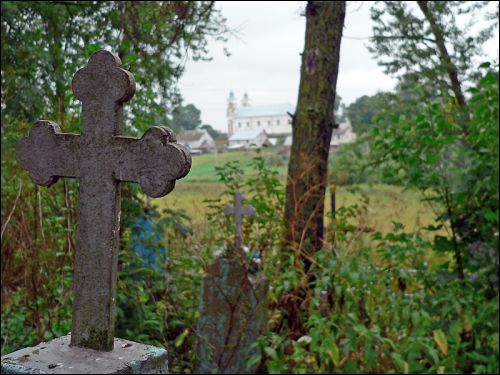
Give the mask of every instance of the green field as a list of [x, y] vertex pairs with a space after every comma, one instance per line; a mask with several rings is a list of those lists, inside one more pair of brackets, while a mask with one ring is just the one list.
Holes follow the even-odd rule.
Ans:
[[[340, 186], [337, 190], [337, 208], [358, 203], [362, 204], [362, 197], [368, 197], [368, 211], [360, 217], [364, 226], [376, 230], [387, 232], [393, 230], [393, 221], [404, 223], [407, 230], [412, 231], [420, 227], [434, 223], [433, 219], [434, 215], [430, 208], [420, 200], [418, 192], [412, 191], [404, 191], [401, 187], [388, 185], [359, 185], [355, 188], [348, 186]], [[161, 208], [184, 209], [192, 217], [194, 226], [203, 226], [205, 221], [206, 205], [203, 201], [207, 199], [216, 198], [225, 188], [219, 181], [214, 167], [221, 166], [230, 161], [239, 161], [246, 175], [253, 173], [250, 166], [251, 159], [257, 155], [256, 151], [243, 151], [219, 154], [210, 154], [194, 156], [192, 168], [188, 176], [178, 182], [174, 191], [166, 197], [153, 200], [153, 204], [157, 204]], [[275, 167], [279, 174], [280, 178], [284, 183], [286, 175], [286, 164]], [[266, 159], [277, 157], [272, 150], [267, 150], [260, 154]], [[330, 208], [330, 197], [327, 193], [326, 205], [328, 214]]]

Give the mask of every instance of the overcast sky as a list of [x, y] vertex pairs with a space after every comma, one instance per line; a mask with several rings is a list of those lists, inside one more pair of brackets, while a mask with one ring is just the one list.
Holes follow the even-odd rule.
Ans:
[[[225, 17], [230, 28], [238, 30], [239, 38], [232, 37], [225, 45], [232, 55], [228, 57], [223, 54], [223, 43], [210, 42], [209, 49], [213, 60], [206, 62], [188, 62], [185, 73], [180, 82], [180, 89], [186, 103], [192, 103], [201, 110], [202, 121], [220, 130], [227, 131], [226, 122], [226, 102], [230, 90], [234, 91], [237, 98], [241, 99], [244, 92], [248, 93], [252, 104], [276, 104], [281, 103], [296, 104], [300, 75], [301, 58], [299, 54], [303, 51], [305, 32], [305, 18], [301, 14], [305, 6], [305, 2], [294, 1], [236, 2], [217, 2], [217, 6]], [[367, 49], [367, 39], [371, 34], [371, 20], [369, 16], [370, 2], [348, 2], [345, 24], [341, 46], [339, 76], [337, 88], [344, 103], [348, 104], [363, 95], [372, 95], [378, 91], [391, 90], [394, 86], [395, 80], [385, 75]], [[498, 47], [494, 55], [498, 56]]]

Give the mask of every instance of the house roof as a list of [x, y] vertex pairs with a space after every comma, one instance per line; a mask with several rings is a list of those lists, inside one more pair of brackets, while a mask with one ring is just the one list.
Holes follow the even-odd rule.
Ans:
[[204, 130], [185, 130], [179, 133], [177, 137], [177, 141], [180, 142], [192, 142], [200, 140], [200, 139], [203, 135], [207, 133], [207, 131], [203, 129]]
[[265, 116], [286, 115], [287, 112], [294, 113], [295, 109], [294, 106], [287, 104], [273, 104], [271, 105], [263, 105], [244, 107], [240, 107], [237, 112], [235, 116], [237, 118], [254, 117]]
[[352, 126], [349, 119], [347, 118], [346, 120], [340, 123], [338, 128], [333, 129], [333, 134], [336, 135], [342, 135], [346, 133], [351, 132], [353, 131]]
[[252, 130], [243, 130], [236, 133], [232, 135], [229, 139], [229, 141], [247, 141], [256, 139], [262, 132], [266, 133], [264, 129], [254, 129]]

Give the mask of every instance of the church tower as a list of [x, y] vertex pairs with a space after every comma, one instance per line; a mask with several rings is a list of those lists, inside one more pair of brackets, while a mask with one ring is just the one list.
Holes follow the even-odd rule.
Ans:
[[250, 100], [248, 95], [245, 91], [243, 98], [241, 102], [242, 107], [249, 107], [250, 105]]
[[229, 137], [233, 135], [234, 133], [234, 117], [236, 113], [237, 109], [237, 102], [233, 91], [231, 90], [229, 94], [229, 98], [227, 100], [227, 115], [228, 135]]

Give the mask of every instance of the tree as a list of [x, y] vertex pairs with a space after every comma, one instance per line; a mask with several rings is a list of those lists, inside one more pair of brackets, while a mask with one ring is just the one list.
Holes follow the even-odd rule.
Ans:
[[391, 101], [393, 94], [389, 93], [378, 93], [372, 96], [364, 95], [358, 98], [344, 109], [344, 113], [351, 123], [355, 132], [360, 135], [365, 133], [371, 130], [375, 116], [380, 113], [387, 104]]
[[366, 134], [372, 130], [375, 124], [377, 117], [382, 116], [401, 115], [405, 115], [409, 116], [416, 115], [423, 109], [423, 104], [421, 99], [424, 95], [428, 100], [437, 99], [437, 94], [431, 91], [431, 88], [416, 85], [408, 76], [402, 75], [394, 91], [388, 92], [379, 92], [372, 96], [364, 95], [358, 98], [344, 109], [343, 115], [348, 117], [356, 133], [360, 135]]
[[200, 128], [206, 130], [214, 140], [227, 140], [227, 134], [225, 133], [223, 133], [213, 128], [211, 125], [207, 124], [203, 124]]
[[192, 104], [188, 104], [184, 106], [178, 106], [172, 110], [172, 115], [171, 120], [168, 121], [172, 129], [176, 131], [183, 129], [184, 130], [193, 130], [202, 124], [201, 117], [201, 111]]
[[[371, 17], [374, 22], [372, 43], [369, 47], [371, 52], [379, 59], [379, 64], [385, 67], [386, 73], [405, 75], [407, 80], [411, 80], [420, 85], [432, 88], [440, 95], [453, 95], [460, 107], [466, 107], [463, 83], [471, 83], [477, 73], [474, 69], [477, 64], [477, 58], [481, 55], [484, 42], [491, 38], [495, 29], [498, 25], [498, 18], [487, 14], [479, 31], [471, 26], [477, 26], [477, 17], [484, 16], [489, 2], [483, 1], [468, 2], [464, 1], [417, 1], [414, 7], [411, 2], [397, 1], [381, 1], [371, 8]], [[423, 95], [422, 99], [429, 99]]]
[[323, 235], [324, 198], [327, 179], [327, 164], [331, 137], [334, 124], [334, 108], [340, 51], [340, 45], [345, 15], [345, 2], [332, 2], [308, 1], [306, 9], [306, 31], [304, 51], [302, 57], [301, 77], [297, 107], [292, 123], [293, 139], [288, 170], [286, 199], [284, 217], [286, 228], [283, 240], [285, 253], [291, 250], [295, 253], [295, 259], [302, 259], [306, 272], [310, 265], [309, 255], [323, 247]]
[[70, 119], [75, 120], [79, 103], [74, 101], [71, 90], [71, 76], [78, 68], [83, 66], [92, 53], [102, 48], [110, 49], [118, 53], [126, 69], [133, 72], [139, 89], [125, 112], [127, 126], [133, 123], [129, 130], [141, 129], [164, 120], [171, 104], [179, 102], [180, 98], [176, 83], [183, 72], [187, 58], [208, 59], [207, 45], [209, 37], [224, 41], [227, 30], [224, 19], [211, 1], [114, 2], [84, 1], [30, 1], [24, 2], [4, 1], [2, 5], [2, 44], [1, 48], [2, 84], [2, 121], [22, 117], [31, 122], [43, 115], [59, 121], [64, 130], [70, 114]]
[[[451, 97], [441, 98], [425, 108], [418, 115], [396, 114], [380, 120], [382, 126], [375, 127], [373, 133], [374, 138], [371, 159], [390, 163], [393, 168], [386, 170], [399, 185], [419, 190], [427, 203], [431, 205], [437, 225], [431, 225], [427, 229], [436, 232], [434, 250], [454, 253], [457, 272], [460, 279], [465, 279], [467, 270], [485, 276], [491, 282], [498, 282], [498, 182], [499, 178], [498, 159], [499, 126], [498, 109], [498, 68], [483, 64], [482, 68], [476, 69], [484, 75], [472, 90], [468, 105], [471, 114], [468, 134], [463, 133], [460, 122], [452, 115], [455, 106], [461, 105]], [[449, 232], [445, 238], [438, 232], [444, 228]]]

